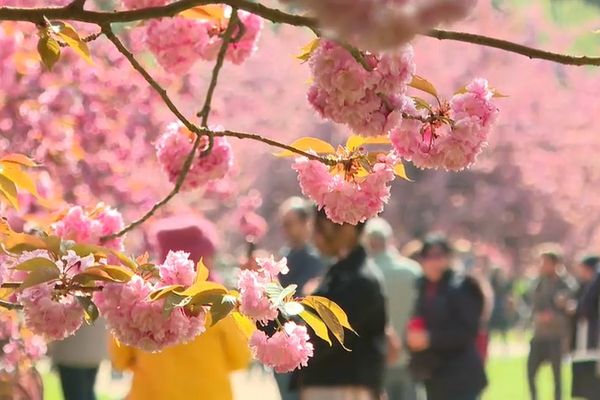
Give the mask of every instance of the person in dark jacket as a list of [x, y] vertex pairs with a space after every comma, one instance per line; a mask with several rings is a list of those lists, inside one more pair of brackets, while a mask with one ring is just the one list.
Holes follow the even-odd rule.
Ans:
[[457, 274], [451, 268], [452, 247], [444, 237], [435, 235], [425, 239], [421, 252], [421, 262], [424, 276], [418, 282], [418, 296], [413, 319], [409, 322], [406, 335], [407, 345], [412, 352], [411, 369], [416, 379], [424, 381], [428, 400], [476, 400], [487, 385], [487, 380], [481, 358], [478, 353], [476, 343], [483, 306], [483, 295], [478, 285], [473, 278]]
[[600, 256], [594, 255], [584, 256], [575, 267], [574, 271], [580, 286], [577, 292], [577, 304], [574, 310], [572, 344], [572, 397], [589, 400], [596, 400], [600, 395], [600, 358], [599, 327], [600, 277], [597, 269], [600, 265]]
[[[279, 213], [283, 234], [287, 245], [280, 252], [281, 256], [286, 257], [289, 270], [287, 274], [278, 276], [283, 287], [293, 284], [297, 285], [297, 294], [306, 295], [305, 286], [317, 281], [325, 270], [319, 254], [310, 242], [312, 229], [313, 209], [305, 200], [299, 197], [290, 197], [280, 206]], [[294, 390], [290, 389], [291, 374], [274, 374], [282, 400], [299, 400], [299, 394]], [[273, 330], [277, 326], [272, 326]]]
[[323, 255], [337, 258], [337, 262], [329, 268], [314, 295], [326, 297], [337, 303], [347, 313], [350, 324], [358, 334], [346, 331], [344, 343], [347, 350], [337, 343], [330, 346], [322, 340], [314, 338], [314, 356], [306, 367], [295, 373], [296, 384], [300, 388], [301, 400], [376, 400], [382, 394], [386, 355], [386, 311], [385, 300], [379, 274], [375, 266], [368, 260], [366, 252], [359, 240], [363, 225], [339, 225], [329, 221], [323, 212], [318, 212], [315, 221], [315, 244]]

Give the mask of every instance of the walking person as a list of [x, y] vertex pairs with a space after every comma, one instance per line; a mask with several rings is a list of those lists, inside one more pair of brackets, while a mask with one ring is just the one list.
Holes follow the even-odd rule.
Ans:
[[[412, 315], [417, 293], [416, 288], [416, 281], [420, 274], [420, 266], [416, 261], [402, 256], [392, 244], [393, 230], [387, 221], [382, 218], [375, 218], [368, 221], [365, 228], [365, 243], [370, 256], [382, 273], [388, 308], [388, 314], [390, 322], [388, 335], [397, 338], [398, 343], [402, 343], [402, 339], [408, 322]], [[385, 380], [385, 388], [389, 400], [416, 400], [417, 396], [415, 386], [408, 368], [408, 354], [400, 348], [395, 349], [389, 344], [388, 349], [388, 362]], [[391, 339], [388, 343], [393, 344]]]
[[572, 287], [566, 279], [561, 276], [562, 258], [560, 250], [552, 248], [548, 248], [540, 252], [539, 279], [535, 285], [532, 295], [532, 307], [534, 326], [534, 331], [530, 346], [530, 350], [527, 362], [527, 373], [531, 399], [538, 400], [536, 380], [537, 373], [542, 363], [547, 362], [551, 364], [554, 382], [554, 400], [562, 400], [562, 379], [561, 375], [562, 363], [562, 358], [568, 343], [569, 331], [569, 321], [566, 309], [568, 301], [572, 296]]
[[[246, 339], [236, 325], [231, 316], [228, 316], [188, 343], [168, 347], [157, 353], [150, 353], [122, 344], [112, 343], [111, 350], [113, 365], [120, 370], [131, 370], [133, 374], [132, 384], [127, 400], [151, 400], [155, 399], [184, 400], [194, 399], [211, 400], [232, 400], [233, 396], [229, 373], [249, 366], [250, 355]], [[155, 235], [160, 259], [164, 260], [169, 250], [189, 252], [191, 260], [198, 262], [201, 258], [210, 271], [209, 279], [215, 280], [212, 268], [216, 251], [215, 227], [212, 223], [198, 216], [181, 215], [158, 221]]]
[[600, 297], [600, 277], [598, 269], [600, 265], [600, 256], [590, 255], [581, 259], [574, 269], [575, 275], [580, 285], [577, 294], [577, 302], [573, 318], [572, 357], [572, 397], [590, 400], [600, 399], [600, 345], [599, 341], [600, 329], [599, 323], [600, 311], [599, 307]]
[[483, 307], [483, 295], [477, 282], [471, 277], [457, 273], [452, 270], [452, 250], [448, 241], [443, 236], [435, 235], [425, 238], [421, 252], [421, 263], [424, 275], [417, 283], [418, 293], [414, 316], [409, 322], [407, 330], [407, 344], [411, 352], [411, 370], [415, 378], [424, 382], [428, 400], [476, 400], [488, 383], [476, 344]]
[[385, 300], [380, 276], [374, 263], [368, 259], [365, 249], [360, 243], [360, 238], [364, 225], [337, 224], [328, 220], [324, 212], [320, 211], [316, 214], [314, 239], [316, 246], [323, 255], [336, 258], [337, 262], [329, 268], [314, 294], [328, 298], [337, 303], [346, 313], [350, 323], [357, 334], [347, 332], [344, 343], [348, 351], [335, 341], [331, 347], [325, 342], [315, 337], [313, 341], [314, 347], [314, 356], [306, 367], [294, 372], [294, 383], [300, 389], [300, 400], [378, 400], [382, 392], [386, 354], [386, 313]]
[[108, 335], [103, 320], [99, 317], [92, 326], [84, 324], [74, 335], [50, 345], [50, 356], [58, 371], [64, 398], [66, 400], [97, 400], [94, 388], [99, 367], [102, 361], [108, 358], [108, 350], [107, 345]]
[[[297, 293], [306, 294], [304, 289], [309, 289], [306, 285], [315, 287], [325, 269], [318, 252], [310, 242], [312, 230], [313, 208], [306, 200], [299, 197], [290, 197], [282, 204], [279, 211], [279, 215], [286, 245], [280, 252], [282, 256], [287, 258], [288, 273], [279, 277], [280, 283], [285, 287], [292, 284], [297, 285]], [[291, 374], [282, 374], [274, 373], [275, 377], [282, 400], [299, 400], [298, 392], [290, 388]]]

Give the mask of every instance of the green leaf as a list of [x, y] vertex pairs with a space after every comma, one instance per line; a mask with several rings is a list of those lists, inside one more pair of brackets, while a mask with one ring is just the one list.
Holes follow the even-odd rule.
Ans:
[[41, 268], [52, 269], [56, 270], [57, 275], [61, 272], [53, 261], [47, 258], [43, 257], [36, 257], [31, 259], [30, 259], [23, 262], [14, 267], [14, 269], [22, 271], [33, 271]]
[[318, 47], [320, 42], [320, 38], [315, 38], [307, 44], [306, 45], [302, 47], [300, 54], [295, 57], [303, 62], [303, 63], [308, 61], [310, 58], [312, 54]]
[[43, 267], [37, 268], [31, 271], [24, 280], [20, 286], [21, 290], [43, 283], [49, 282], [58, 279], [60, 273], [58, 268], [53, 263], [53, 267]]
[[244, 315], [237, 311], [233, 311], [232, 314], [233, 319], [240, 330], [244, 334], [246, 338], [250, 338], [254, 332], [257, 328], [253, 321]]
[[408, 85], [414, 88], [425, 92], [437, 98], [438, 96], [437, 90], [433, 84], [424, 78], [418, 75], [414, 75], [412, 81]]
[[59, 44], [55, 39], [49, 36], [45, 35], [40, 38], [38, 42], [37, 49], [42, 61], [43, 65], [48, 69], [46, 70], [51, 70], [58, 60], [59, 60], [61, 52]]
[[180, 290], [184, 288], [182, 285], [170, 285], [165, 287], [164, 287], [157, 290], [151, 293], [148, 297], [150, 300], [154, 301], [162, 298], [167, 296], [177, 290]]
[[417, 109], [425, 109], [431, 111], [431, 105], [425, 100], [421, 98], [416, 96], [412, 96], [411, 98], [412, 98], [414, 102]]
[[286, 302], [283, 306], [283, 312], [288, 316], [295, 316], [300, 314], [305, 311], [304, 307], [301, 303], [294, 301], [289, 301], [291, 302]]
[[16, 185], [9, 179], [3, 175], [0, 174], [0, 193], [8, 202], [11, 206], [18, 210], [19, 210], [19, 204]]
[[97, 307], [89, 296], [76, 296], [78, 301], [83, 308], [84, 312], [84, 316], [86, 323], [91, 324], [96, 321], [99, 316], [99, 311]]
[[129, 269], [116, 265], [97, 265], [89, 268], [74, 277], [74, 281], [85, 284], [91, 281], [101, 281], [122, 283], [127, 282], [132, 278], [133, 274]]
[[169, 317], [171, 313], [175, 308], [184, 307], [190, 302], [191, 298], [185, 296], [181, 296], [171, 291], [165, 298], [164, 306], [163, 311], [163, 316]]
[[92, 65], [94, 64], [92, 59], [87, 45], [81, 38], [73, 26], [67, 23], [60, 21], [51, 21], [52, 31], [89, 64]]
[[305, 310], [298, 315], [312, 328], [312, 329], [317, 336], [328, 343], [331, 347], [332, 343], [329, 336], [327, 327], [323, 321], [316, 315], [308, 310]]
[[265, 292], [270, 299], [277, 298], [284, 289], [279, 282], [271, 282], [265, 285]]
[[223, 296], [221, 301], [217, 303], [213, 303], [210, 310], [211, 320], [211, 326], [215, 325], [218, 322], [224, 318], [232, 312], [236, 306], [237, 300], [235, 297], [228, 295]]
[[[311, 150], [318, 154], [331, 154], [335, 153], [335, 148], [329, 143], [320, 139], [311, 137], [303, 137], [293, 142], [290, 146], [303, 151], [307, 151]], [[284, 158], [287, 157], [294, 157], [299, 155], [289, 150], [285, 150], [275, 154], [275, 156]]]
[[46, 245], [46, 247], [49, 251], [57, 256], [57, 257], [61, 255], [62, 249], [62, 241], [60, 237], [54, 235], [50, 235], [42, 238], [42, 239]]

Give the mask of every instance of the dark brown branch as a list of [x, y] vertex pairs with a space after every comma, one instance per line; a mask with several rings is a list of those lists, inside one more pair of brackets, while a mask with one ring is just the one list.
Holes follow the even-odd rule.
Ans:
[[21, 309], [24, 307], [22, 305], [6, 301], [2, 300], [0, 300], [0, 307], [10, 310]]
[[587, 65], [600, 66], [600, 57], [576, 56], [569, 55], [551, 52], [526, 46], [506, 40], [470, 33], [433, 29], [424, 35], [441, 40], [450, 40], [464, 42], [498, 49], [522, 55], [532, 59], [540, 59], [566, 65], [582, 66]]
[[240, 139], [248, 139], [258, 141], [268, 145], [286, 150], [308, 158], [312, 160], [319, 161], [328, 165], [333, 165], [337, 163], [336, 161], [300, 150], [294, 147], [262, 136], [258, 134], [249, 133], [226, 130], [224, 131], [216, 131], [212, 134], [216, 137], [222, 136], [227, 137], [234, 137]]
[[236, 27], [241, 24], [238, 17], [237, 9], [233, 8], [228, 25], [222, 37], [222, 42], [212, 73], [204, 104], [201, 111], [198, 113], [198, 117], [201, 117], [201, 125], [204, 129], [208, 127], [208, 121], [211, 110], [211, 105], [213, 97], [218, 81], [219, 74], [224, 62], [225, 57], [234, 31]]
[[[216, 0], [180, 0], [165, 6], [123, 11], [108, 12], [100, 11], [92, 11], [74, 8], [67, 6], [59, 8], [26, 8], [0, 7], [0, 20], [26, 21], [38, 24], [43, 23], [45, 17], [50, 20], [56, 19], [81, 21], [101, 25], [115, 23], [131, 22], [164, 17], [173, 16], [181, 12], [200, 5], [214, 4]], [[275, 23], [283, 23], [296, 26], [316, 27], [316, 21], [311, 18], [290, 14], [247, 0], [225, 0], [217, 2], [251, 12]]]
[[[117, 22], [130, 22], [172, 16], [196, 6], [214, 3], [214, 0], [180, 0], [165, 6], [114, 12], [91, 11], [67, 6], [60, 8], [37, 8], [31, 9], [7, 7], [0, 7], [0, 20], [27, 21], [43, 25], [44, 18], [81, 21], [102, 25]], [[452, 40], [470, 43], [516, 53], [534, 59], [541, 59], [567, 65], [587, 65], [600, 66], [600, 57], [576, 56], [551, 52], [492, 37], [469, 33], [434, 29], [424, 34], [424, 35], [443, 40]], [[218, 2], [232, 7], [251, 12], [273, 22], [306, 27], [318, 32], [317, 21], [313, 18], [286, 13], [280, 10], [267, 7], [249, 0], [222, 0]]]

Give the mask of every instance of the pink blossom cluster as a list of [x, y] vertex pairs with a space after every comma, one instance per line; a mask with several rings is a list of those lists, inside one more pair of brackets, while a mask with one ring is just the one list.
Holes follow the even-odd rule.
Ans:
[[[64, 293], [54, 290], [55, 282], [47, 282], [30, 287], [17, 294], [17, 299], [23, 306], [26, 326], [35, 333], [41, 335], [48, 340], [59, 340], [71, 335], [82, 325], [84, 311], [77, 298], [75, 293]], [[12, 268], [26, 261], [36, 258], [46, 258], [54, 263], [64, 277], [72, 277], [96, 263], [92, 254], [82, 258], [70, 250], [59, 260], [53, 261], [46, 250], [33, 250], [35, 251], [24, 252], [13, 262]], [[28, 276], [28, 272], [15, 270], [11, 277], [22, 281]]]
[[[208, 144], [207, 140], [200, 146], [194, 159], [183, 186], [183, 190], [191, 190], [203, 186], [212, 181], [224, 178], [233, 166], [233, 154], [231, 146], [225, 137], [215, 137], [213, 145], [208, 155], [201, 155], [201, 151], [205, 149]], [[193, 140], [190, 132], [179, 123], [168, 124], [166, 131], [158, 139], [156, 145], [156, 153], [160, 164], [171, 182], [176, 182], [185, 163], [187, 157], [193, 148]]]
[[326, 35], [349, 43], [360, 48], [370, 50], [390, 49], [406, 43], [412, 39], [415, 34], [425, 31], [442, 23], [451, 23], [464, 18], [469, 15], [478, 0], [354, 0], [350, 2], [343, 0], [281, 0], [303, 6], [317, 17]]
[[[79, 206], [72, 206], [61, 219], [52, 226], [55, 234], [63, 239], [72, 240], [81, 243], [99, 244], [101, 237], [115, 233], [119, 231], [123, 228], [124, 224], [122, 216], [119, 211], [105, 205], [99, 204], [93, 212], [88, 212]], [[122, 238], [117, 238], [102, 244], [108, 247], [120, 250], [123, 246]]]
[[258, 269], [254, 270], [242, 270], [239, 275], [238, 282], [238, 287], [240, 291], [240, 311], [255, 321], [263, 323], [273, 320], [277, 317], [278, 313], [277, 307], [271, 301], [268, 296], [266, 291], [267, 285], [276, 281], [279, 274], [287, 274], [289, 270], [287, 266], [287, 260], [284, 258], [276, 262], [272, 256], [269, 258], [258, 258], [256, 261]]
[[0, 349], [0, 373], [10, 373], [16, 371], [23, 365], [27, 366], [41, 358], [46, 352], [46, 342], [39, 336], [25, 331], [16, 314], [4, 310], [0, 312], [0, 343], [4, 343]]
[[[147, 48], [154, 54], [159, 64], [168, 72], [175, 74], [183, 74], [188, 72], [197, 59], [214, 60], [217, 56], [222, 43], [223, 28], [215, 21], [191, 19], [179, 16], [179, 17], [157, 19], [149, 22], [144, 26], [136, 28], [133, 35], [135, 50]], [[229, 45], [225, 58], [235, 64], [242, 64], [256, 51], [258, 42], [263, 25], [262, 19], [257, 15], [243, 11], [238, 11], [239, 21], [244, 27], [241, 35], [234, 33], [233, 38]], [[133, 3], [129, 6], [135, 6], [139, 3], [160, 3], [160, 1], [129, 1], [125, 3]], [[237, 32], [241, 29], [237, 27]]]
[[248, 241], [255, 242], [261, 239], [267, 232], [267, 223], [265, 219], [255, 211], [262, 205], [262, 198], [259, 192], [254, 190], [247, 194], [249, 195], [243, 197], [239, 200], [237, 209], [234, 214], [234, 218], [240, 231]]
[[62, 294], [54, 291], [54, 285], [51, 283], [44, 283], [26, 289], [21, 292], [18, 297], [20, 302], [23, 306], [26, 326], [32, 331], [48, 340], [61, 340], [73, 334], [82, 324], [84, 316], [84, 311], [77, 298], [72, 294]]
[[249, 344], [252, 351], [255, 357], [264, 364], [274, 369], [275, 372], [281, 373], [290, 372], [302, 366], [307, 366], [308, 361], [313, 355], [314, 349], [306, 328], [291, 321], [284, 324], [283, 329], [275, 333], [273, 336], [269, 337], [263, 332], [259, 330], [255, 331], [250, 339]]
[[205, 323], [206, 315], [203, 309], [193, 315], [187, 310], [181, 307], [176, 307], [167, 315], [164, 310], [165, 304], [165, 298], [154, 301], [149, 300], [149, 295], [159, 288], [173, 284], [189, 284], [193, 281], [194, 271], [194, 264], [188, 258], [188, 254], [183, 252], [170, 252], [163, 264], [159, 266], [160, 278], [154, 282], [135, 274], [130, 281], [123, 284], [107, 283], [102, 291], [95, 293], [94, 300], [111, 331], [120, 342], [149, 351], [158, 351], [168, 346], [188, 342], [205, 331]]
[[323, 208], [331, 221], [340, 224], [346, 223], [355, 225], [379, 214], [390, 197], [390, 184], [395, 179], [394, 168], [396, 157], [392, 154], [385, 156], [381, 156], [373, 166], [371, 171], [366, 177], [354, 177], [350, 180], [343, 174], [332, 173], [328, 166], [316, 160], [310, 160], [305, 157], [298, 157], [292, 167], [297, 171], [300, 186], [304, 195], [309, 197], [316, 202], [319, 208]]
[[346, 124], [357, 134], [365, 136], [377, 136], [387, 134], [390, 128], [388, 118], [398, 105], [399, 98], [405, 91], [415, 71], [412, 46], [408, 45], [402, 47], [393, 52], [379, 55], [366, 54], [364, 60], [369, 66], [370, 72], [354, 58], [347, 49], [330, 40], [321, 40], [320, 44], [311, 56], [309, 61], [314, 81], [308, 92], [308, 99], [310, 103], [321, 116], [338, 123]]
[[[425, 124], [418, 120], [407, 118], [402, 119], [390, 134], [391, 142], [397, 154], [410, 161], [418, 167], [423, 168], [443, 168], [450, 171], [458, 171], [468, 167], [474, 163], [477, 156], [487, 143], [487, 138], [493, 125], [497, 119], [498, 111], [492, 100], [493, 93], [485, 79], [476, 79], [466, 87], [465, 92], [453, 96], [449, 103], [448, 117], [453, 120], [453, 125], [445, 124], [439, 127]], [[407, 99], [404, 108], [405, 115], [414, 116], [423, 116], [423, 112], [417, 109], [411, 99]]]

